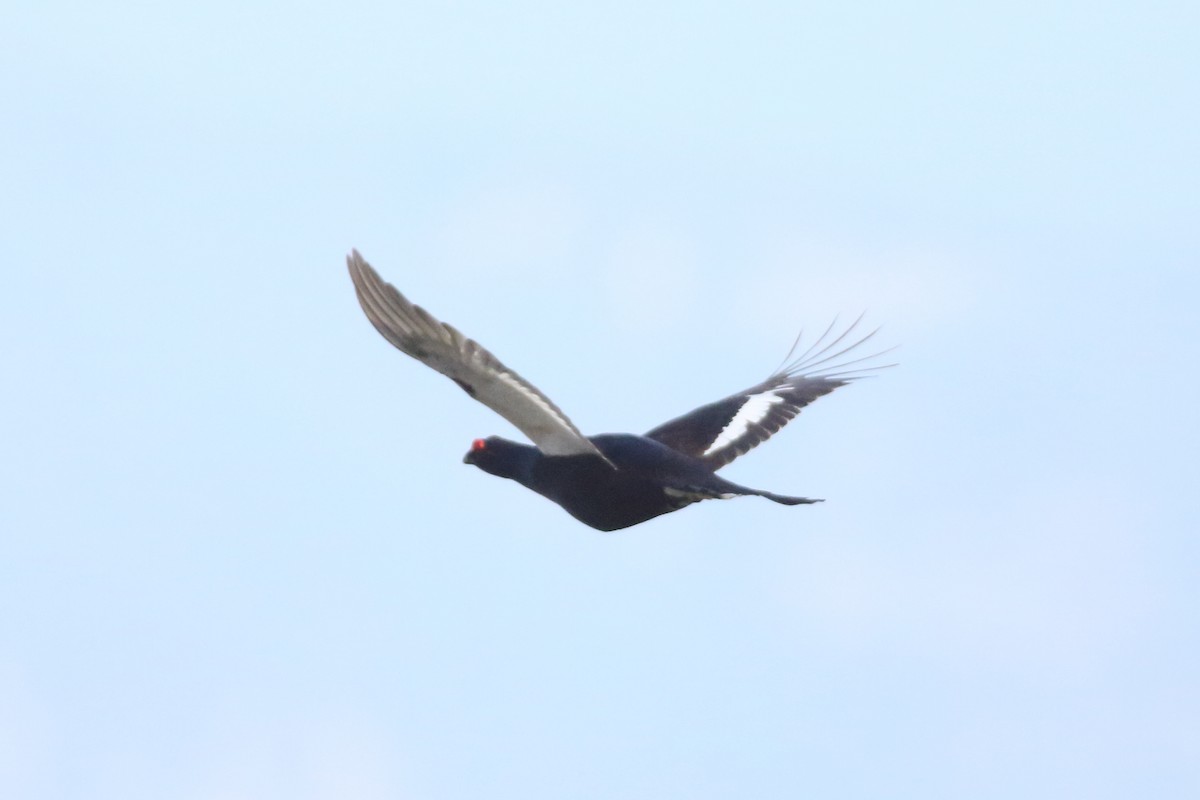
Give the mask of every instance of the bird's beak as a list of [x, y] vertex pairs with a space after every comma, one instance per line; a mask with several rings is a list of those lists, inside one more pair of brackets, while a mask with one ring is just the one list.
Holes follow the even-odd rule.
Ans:
[[463, 464], [474, 464], [474, 450], [470, 450], [464, 455], [463, 460]]

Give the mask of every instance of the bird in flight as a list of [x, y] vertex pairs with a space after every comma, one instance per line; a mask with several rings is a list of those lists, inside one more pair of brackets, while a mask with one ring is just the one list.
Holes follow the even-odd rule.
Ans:
[[756, 495], [784, 505], [812, 504], [821, 500], [782, 495], [739, 485], [716, 475], [717, 471], [779, 431], [810, 402], [866, 374], [869, 367], [859, 366], [883, 354], [845, 358], [876, 333], [854, 336], [858, 321], [836, 336], [833, 325], [797, 359], [789, 361], [799, 345], [799, 337], [782, 366], [763, 382], [659, 425], [643, 435], [619, 434], [583, 435], [556, 404], [482, 346], [405, 298], [353, 250], [346, 261], [361, 307], [376, 330], [396, 348], [450, 378], [469, 395], [506, 419], [533, 442], [533, 446], [496, 436], [475, 439], [463, 460], [490, 474], [511, 479], [553, 501], [582, 523], [603, 531], [623, 529], [703, 500]]

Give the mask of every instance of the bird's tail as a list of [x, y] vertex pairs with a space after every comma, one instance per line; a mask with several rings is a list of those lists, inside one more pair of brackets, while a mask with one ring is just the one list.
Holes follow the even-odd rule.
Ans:
[[813, 499], [800, 497], [786, 496], [764, 491], [757, 491], [755, 494], [781, 504], [792, 506], [792, 505], [809, 504], [824, 502], [824, 499]]

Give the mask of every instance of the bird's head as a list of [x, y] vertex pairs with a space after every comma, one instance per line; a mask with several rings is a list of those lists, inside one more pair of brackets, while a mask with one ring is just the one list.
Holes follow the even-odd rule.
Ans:
[[535, 447], [508, 440], [498, 436], [490, 436], [485, 439], [475, 439], [472, 443], [470, 450], [464, 455], [463, 462], [477, 467], [488, 473], [502, 477], [520, 479], [528, 475], [540, 453]]

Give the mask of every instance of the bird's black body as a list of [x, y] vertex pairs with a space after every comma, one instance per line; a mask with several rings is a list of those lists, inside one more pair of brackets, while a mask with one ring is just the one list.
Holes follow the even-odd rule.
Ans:
[[812, 401], [863, 375], [861, 369], [851, 367], [875, 356], [847, 361], [841, 358], [874, 334], [845, 342], [858, 323], [835, 335], [832, 326], [796, 360], [781, 367], [761, 383], [661, 424], [643, 436], [628, 434], [583, 435], [551, 400], [473, 340], [414, 305], [376, 273], [355, 250], [347, 260], [362, 310], [381, 335], [398, 349], [447, 376], [474, 399], [497, 412], [532, 440], [535, 447], [496, 437], [477, 439], [463, 460], [491, 474], [511, 479], [555, 502], [581, 522], [605, 532], [625, 528], [705, 499], [722, 499], [748, 495], [759, 496], [787, 506], [821, 501], [785, 496], [737, 485], [714, 473], [776, 433]]
[[805, 498], [787, 497], [740, 486], [717, 476], [705, 462], [678, 452], [648, 437], [628, 434], [604, 434], [588, 438], [609, 461], [590, 455], [566, 456], [544, 456], [537, 448], [493, 436], [476, 442], [463, 460], [492, 474], [512, 479], [558, 504], [578, 520], [601, 531], [619, 530], [679, 509], [699, 500], [751, 495], [762, 496], [787, 505], [820, 502]]

